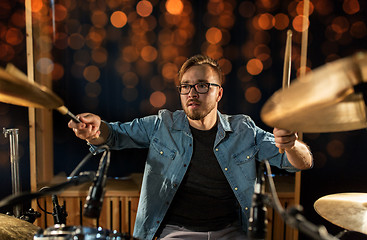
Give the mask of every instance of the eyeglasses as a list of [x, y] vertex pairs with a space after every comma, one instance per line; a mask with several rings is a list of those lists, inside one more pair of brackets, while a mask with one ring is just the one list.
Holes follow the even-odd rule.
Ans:
[[217, 84], [211, 83], [199, 82], [201, 83], [192, 84], [194, 85], [188, 84], [182, 84], [176, 87], [181, 95], [188, 95], [191, 90], [191, 88], [194, 88], [197, 93], [203, 94], [208, 93], [210, 86], [212, 86], [221, 87], [221, 86]]

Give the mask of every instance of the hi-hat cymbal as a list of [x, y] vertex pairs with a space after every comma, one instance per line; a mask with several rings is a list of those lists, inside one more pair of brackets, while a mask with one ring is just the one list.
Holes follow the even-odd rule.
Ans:
[[23, 77], [15, 76], [15, 74], [11, 74], [3, 69], [0, 68], [0, 101], [6, 103], [23, 106], [29, 107], [44, 108], [54, 109], [63, 106], [63, 101], [55, 94], [51, 90], [44, 86], [25, 80]]
[[338, 60], [327, 64], [307, 74], [301, 79], [297, 79], [292, 83], [288, 89], [282, 89], [274, 93], [272, 97], [266, 102], [261, 111], [261, 119], [269, 126], [304, 132], [333, 132], [346, 131], [367, 128], [366, 111], [366, 105], [363, 98], [363, 94], [355, 91], [356, 85], [361, 86], [367, 82], [367, 53], [360, 52], [350, 57]]
[[367, 193], [339, 193], [325, 196], [320, 198], [314, 203], [314, 207], [317, 213], [324, 218], [332, 223], [345, 229], [359, 232], [367, 234]]
[[24, 220], [19, 219], [14, 217], [3, 214], [0, 214], [0, 239], [5, 240], [17, 240], [21, 239], [26, 240], [31, 240], [40, 228]]

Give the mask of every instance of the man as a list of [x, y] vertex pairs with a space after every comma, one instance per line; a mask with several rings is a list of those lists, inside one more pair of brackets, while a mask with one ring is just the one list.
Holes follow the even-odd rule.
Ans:
[[[77, 115], [82, 123], [69, 122], [69, 126], [79, 138], [87, 140], [91, 144], [97, 145], [106, 144], [112, 149], [135, 148], [149, 148], [134, 231], [134, 237], [141, 239], [246, 239], [246, 232], [256, 176], [256, 160], [268, 159], [271, 165], [291, 171], [310, 168], [312, 164], [312, 157], [306, 145], [298, 140], [295, 133], [275, 128], [272, 134], [259, 129], [248, 116], [242, 115], [229, 116], [220, 113], [217, 109], [223, 94], [222, 82], [223, 76], [217, 62], [208, 57], [196, 55], [186, 61], [180, 69], [178, 89], [183, 110], [172, 112], [163, 109], [156, 115], [133, 120], [127, 123], [106, 123], [98, 116], [88, 113]], [[281, 155], [278, 148], [286, 151]]]

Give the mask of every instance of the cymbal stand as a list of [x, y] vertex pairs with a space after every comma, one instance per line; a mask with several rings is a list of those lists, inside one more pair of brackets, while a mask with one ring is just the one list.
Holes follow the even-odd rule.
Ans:
[[[9, 135], [10, 147], [10, 156], [11, 168], [12, 188], [12, 192], [13, 194], [17, 194], [21, 192], [20, 180], [19, 173], [19, 152], [18, 141], [19, 129], [13, 128], [15, 129], [9, 129], [3, 128], [3, 133], [7, 138]], [[19, 218], [21, 216], [22, 210], [22, 205], [18, 205], [14, 206], [13, 210], [15, 217]]]
[[289, 207], [286, 211], [282, 206], [277, 195], [274, 182], [271, 175], [271, 169], [268, 160], [264, 160], [267, 176], [269, 181], [269, 185], [271, 193], [271, 199], [269, 199], [273, 208], [276, 210], [284, 221], [286, 223], [294, 228], [299, 230], [315, 240], [339, 240], [339, 238], [333, 236], [328, 233], [327, 229], [323, 226], [317, 226], [310, 222], [301, 214], [302, 210], [302, 206]]

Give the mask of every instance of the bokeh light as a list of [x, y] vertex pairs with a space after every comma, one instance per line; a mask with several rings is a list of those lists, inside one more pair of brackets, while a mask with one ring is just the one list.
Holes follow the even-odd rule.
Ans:
[[166, 97], [164, 93], [160, 91], [156, 91], [152, 93], [149, 100], [151, 105], [154, 107], [159, 108], [161, 108], [166, 102]]
[[184, 6], [181, 0], [167, 0], [165, 5], [167, 12], [173, 15], [178, 15], [182, 13], [183, 12]]
[[[309, 22], [308, 18], [302, 15], [300, 15], [296, 16], [293, 20], [292, 25], [295, 31], [296, 30], [298, 32], [302, 32], [308, 29], [309, 25]], [[303, 22], [306, 21], [306, 25], [303, 25]]]
[[100, 75], [100, 71], [98, 67], [97, 66], [91, 65], [86, 67], [83, 72], [83, 75], [86, 80], [90, 82], [95, 82], [99, 79]]
[[258, 59], [252, 59], [248, 61], [246, 67], [248, 73], [252, 75], [257, 75], [261, 73], [263, 69], [263, 65], [261, 61]]
[[359, 2], [358, 0], [344, 0], [343, 3], [343, 9], [346, 13], [351, 15], [355, 14], [360, 11], [360, 7]]
[[14, 46], [20, 44], [23, 40], [23, 35], [19, 29], [17, 28], [9, 28], [6, 34], [5, 39], [6, 37], [6, 42]]
[[272, 20], [273, 20], [272, 25], [278, 30], [282, 30], [286, 29], [289, 25], [289, 21], [290, 21], [288, 16], [287, 15], [283, 13], [278, 13], [280, 14], [276, 14]]
[[254, 104], [260, 101], [261, 97], [261, 90], [260, 92], [259, 88], [253, 86], [248, 88], [247, 88], [245, 92], [245, 99], [250, 103]]
[[148, 62], [152, 62], [156, 60], [158, 56], [158, 51], [152, 46], [146, 46], [142, 48], [141, 52], [141, 56], [144, 61]]
[[274, 25], [273, 26], [274, 22], [273, 17], [272, 15], [268, 13], [263, 13], [265, 14], [261, 14], [258, 18], [258, 25], [261, 29], [266, 30], [267, 30], [271, 29]]
[[36, 69], [42, 74], [48, 74], [52, 73], [53, 69], [54, 69], [54, 65], [53, 61], [50, 58], [45, 57], [38, 59], [38, 61], [36, 63]]
[[209, 29], [208, 29], [206, 33], [206, 38], [208, 42], [212, 44], [216, 44], [220, 42], [222, 38], [222, 34], [220, 30], [218, 28], [214, 27], [213, 27]]
[[125, 26], [127, 22], [127, 17], [125, 13], [121, 11], [114, 11], [110, 18], [110, 21], [113, 26], [117, 28], [121, 28]]
[[139, 1], [136, 7], [136, 10], [139, 15], [143, 17], [147, 17], [151, 14], [153, 10], [153, 6], [152, 5], [149, 1], [145, 0], [140, 0], [142, 1]]

